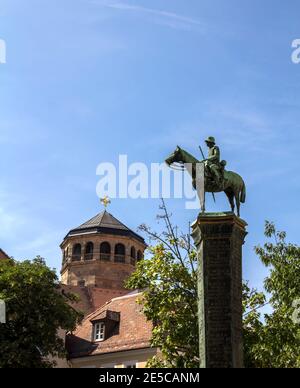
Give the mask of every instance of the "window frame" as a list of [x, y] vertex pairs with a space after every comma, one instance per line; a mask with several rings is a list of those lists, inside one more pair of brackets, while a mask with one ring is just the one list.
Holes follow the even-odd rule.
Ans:
[[[106, 262], [111, 261], [112, 248], [110, 243], [107, 241], [102, 241], [100, 245], [100, 260]], [[108, 249], [103, 249], [104, 247]]]
[[137, 259], [136, 257], [137, 262], [139, 262], [143, 260], [144, 259], [144, 255], [142, 251], [140, 250], [138, 250], [137, 253]]
[[[104, 342], [105, 340], [106, 326], [104, 322], [95, 322], [93, 326], [93, 341], [96, 342]], [[103, 332], [101, 335], [101, 326], [103, 328]], [[98, 329], [97, 328], [99, 327], [99, 333], [98, 333], [97, 333]], [[99, 334], [99, 339], [98, 337], [97, 339], [97, 335]]]
[[81, 261], [82, 255], [82, 250], [83, 252], [82, 245], [83, 244], [77, 243], [76, 243], [72, 248], [72, 261]]
[[126, 256], [126, 248], [125, 244], [121, 243], [117, 243], [115, 246], [114, 253], [115, 255], [122, 256]]
[[107, 364], [102, 364], [100, 368], [103, 369], [116, 369], [118, 364], [116, 362], [112, 362]]
[[126, 248], [125, 244], [121, 243], [117, 243], [114, 248], [114, 261], [115, 263], [124, 264], [126, 263]]
[[92, 261], [94, 258], [94, 243], [92, 241], [88, 241], [90, 242], [87, 242], [84, 248], [84, 261]]
[[138, 363], [140, 363], [136, 360], [131, 360], [133, 361], [129, 361], [123, 362], [123, 368], [128, 369], [138, 369]]

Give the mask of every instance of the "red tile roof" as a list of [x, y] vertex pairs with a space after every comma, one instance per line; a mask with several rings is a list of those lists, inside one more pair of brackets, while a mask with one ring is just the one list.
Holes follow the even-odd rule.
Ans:
[[[152, 335], [152, 324], [146, 318], [142, 311], [142, 306], [137, 302], [141, 295], [136, 293], [113, 299], [85, 318], [81, 326], [79, 326], [75, 332], [67, 337], [67, 349], [71, 358], [82, 357], [92, 355], [104, 354], [150, 347], [150, 342]], [[93, 325], [91, 321], [107, 317], [106, 311], [120, 313], [120, 323], [114, 322], [114, 329], [105, 341], [101, 342], [93, 342]]]
[[9, 259], [9, 257], [0, 247], [0, 260], [3, 259]]
[[123, 289], [121, 290], [106, 289], [96, 288], [92, 288], [91, 291], [93, 303], [93, 311], [100, 308], [108, 302], [115, 298], [123, 296], [127, 294], [128, 294], [128, 290]]
[[62, 284], [61, 287], [65, 292], [74, 294], [79, 297], [79, 301], [71, 305], [77, 310], [84, 313], [86, 315], [91, 313], [112, 299], [118, 297], [128, 294], [128, 290], [117, 290], [105, 289], [90, 287], [71, 286]]

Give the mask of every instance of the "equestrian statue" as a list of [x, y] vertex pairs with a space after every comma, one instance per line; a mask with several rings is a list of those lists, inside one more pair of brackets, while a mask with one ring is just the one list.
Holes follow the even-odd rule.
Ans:
[[199, 187], [203, 186], [203, 199], [200, 198], [202, 211], [205, 212], [205, 192], [214, 193], [225, 192], [228, 198], [233, 212], [235, 211], [235, 202], [237, 209], [237, 214], [240, 218], [240, 204], [246, 202], [246, 186], [244, 181], [241, 176], [234, 172], [228, 171], [225, 169], [227, 162], [221, 159], [220, 148], [216, 145], [216, 141], [214, 137], [208, 137], [205, 142], [209, 150], [207, 159], [206, 160], [201, 148], [203, 159], [200, 161], [178, 146], [174, 152], [165, 160], [169, 167], [176, 163], [177, 163], [186, 168], [192, 177], [193, 187], [199, 192]]

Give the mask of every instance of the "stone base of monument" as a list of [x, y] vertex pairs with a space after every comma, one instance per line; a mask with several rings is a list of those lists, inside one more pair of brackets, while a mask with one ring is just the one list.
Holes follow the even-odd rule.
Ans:
[[192, 226], [192, 235], [198, 251], [199, 267], [199, 312], [200, 334], [200, 354], [201, 368], [243, 368], [242, 312], [242, 248], [246, 234], [246, 222], [231, 213], [206, 213], [199, 216]]

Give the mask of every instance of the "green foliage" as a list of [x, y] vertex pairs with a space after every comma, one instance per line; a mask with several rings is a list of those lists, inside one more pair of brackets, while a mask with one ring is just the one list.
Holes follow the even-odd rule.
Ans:
[[69, 331], [73, 330], [83, 317], [67, 304], [66, 297], [73, 302], [77, 299], [72, 295], [63, 295], [59, 289], [59, 284], [55, 272], [49, 269], [42, 258], [39, 257], [32, 261], [18, 262], [11, 260], [0, 260], [0, 298], [6, 302], [7, 318], [7, 324], [0, 324], [0, 341], [1, 345], [0, 362], [0, 367], [32, 368], [46, 368], [54, 366], [54, 362], [49, 360], [48, 357], [65, 357], [64, 341], [58, 335], [58, 329]]
[[[256, 311], [250, 313], [247, 318], [247, 324], [245, 327], [246, 356], [247, 366], [261, 368], [300, 368], [300, 320], [298, 324], [293, 318], [295, 314], [295, 301], [300, 299], [300, 247], [286, 242], [286, 233], [277, 231], [273, 223], [266, 222], [265, 235], [270, 241], [265, 244], [263, 248], [259, 246], [255, 248], [257, 254], [265, 265], [270, 270], [270, 274], [265, 280], [265, 289], [270, 297], [269, 303], [272, 309], [272, 313], [264, 315], [264, 319], [262, 324], [260, 314]], [[263, 300], [258, 300], [256, 307], [259, 307]]]
[[[195, 250], [191, 245], [188, 236], [177, 237], [176, 230], [172, 225], [164, 204], [162, 205], [164, 215], [159, 217], [166, 222], [166, 232], [159, 235], [145, 226], [140, 227], [155, 243], [149, 248], [150, 258], [139, 263], [137, 270], [128, 281], [128, 287], [134, 289], [144, 289], [142, 300], [145, 316], [154, 323], [152, 346], [161, 348], [161, 354], [148, 362], [148, 367], [170, 367], [174, 368], [183, 367], [191, 368], [199, 366], [198, 349], [197, 285], [197, 262]], [[294, 301], [300, 298], [300, 248], [295, 245], [287, 244], [285, 240], [285, 233], [276, 231], [275, 226], [270, 223], [266, 223], [266, 237], [275, 239], [273, 243], [268, 243], [262, 248], [257, 246], [256, 251], [264, 264], [270, 269], [270, 274], [265, 281], [265, 292], [261, 292], [251, 289], [248, 283], [244, 283], [243, 290], [245, 366], [249, 368], [261, 368], [300, 367], [300, 345], [299, 340], [300, 324], [293, 323]], [[272, 313], [261, 316], [261, 309], [270, 303], [272, 308]]]
[[187, 236], [177, 237], [164, 207], [165, 215], [161, 217], [166, 221], [167, 231], [161, 235], [155, 233], [145, 226], [141, 228], [158, 244], [149, 249], [152, 259], [141, 261], [138, 265], [137, 270], [128, 281], [128, 287], [134, 289], [144, 289], [142, 301], [146, 317], [154, 323], [152, 346], [160, 348], [162, 356], [156, 357], [149, 362], [148, 367], [171, 367], [176, 368], [183, 367], [190, 368], [199, 366], [198, 350], [197, 290], [197, 275], [194, 267], [196, 263], [196, 255], [190, 244]]
[[[198, 333], [197, 318], [197, 292], [195, 288], [197, 281], [186, 267], [177, 262], [176, 256], [166, 251], [162, 244], [150, 249], [153, 259], [140, 262], [137, 270], [128, 282], [128, 287], [144, 289], [144, 312], [147, 318], [155, 323], [153, 332], [152, 345], [161, 349], [166, 366], [173, 367], [191, 367], [197, 365], [198, 349], [198, 343], [195, 337]], [[152, 366], [157, 365], [154, 362]]]
[[243, 315], [244, 319], [243, 322], [244, 356], [244, 360], [246, 367], [253, 368], [257, 366], [257, 364], [253, 356], [253, 350], [259, 342], [259, 338], [258, 333], [260, 333], [263, 328], [263, 324], [260, 318], [261, 318], [260, 309], [266, 305], [266, 298], [264, 293], [260, 293], [256, 290], [249, 287], [248, 283], [243, 284]]

